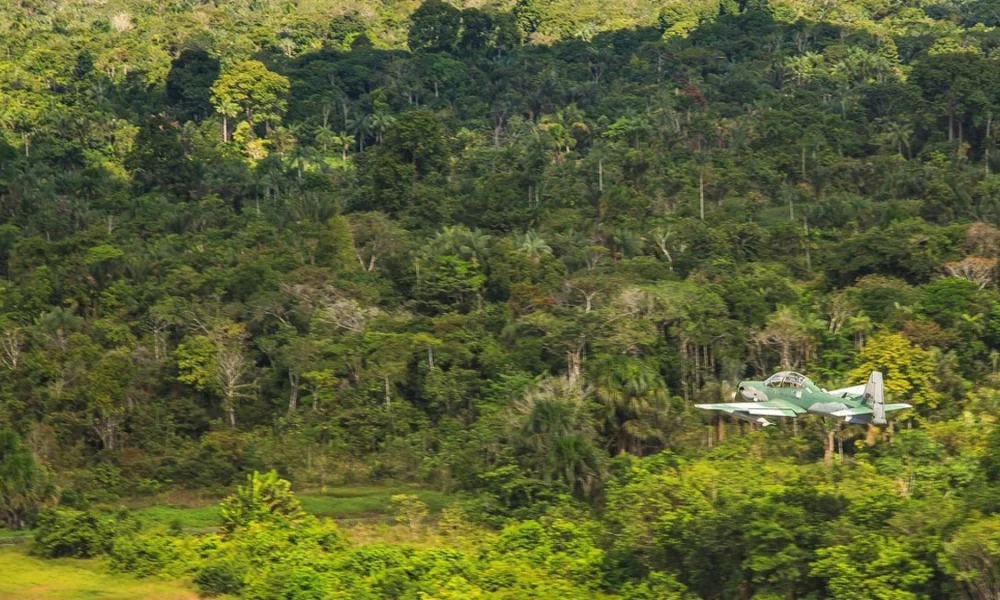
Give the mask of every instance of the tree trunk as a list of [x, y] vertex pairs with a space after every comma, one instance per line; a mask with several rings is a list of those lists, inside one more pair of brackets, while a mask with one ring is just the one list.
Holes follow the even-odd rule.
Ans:
[[570, 385], [575, 385], [578, 380], [580, 379], [582, 370], [582, 347], [578, 347], [567, 351], [567, 379]]
[[824, 440], [824, 463], [827, 467], [831, 467], [833, 462], [834, 440], [836, 431], [833, 427], [826, 423], [823, 423], [828, 426]]
[[293, 413], [296, 411], [298, 398], [299, 386], [299, 375], [292, 370], [289, 370], [288, 374], [290, 387], [290, 391], [288, 407], [288, 412]]
[[876, 425], [872, 424], [868, 424], [866, 434], [866, 445], [870, 446], [874, 446], [878, 438], [879, 433], [879, 429]]
[[989, 163], [990, 157], [989, 151], [990, 147], [990, 141], [992, 121], [992, 111], [988, 111], [987, 116], [984, 146], [984, 167], [986, 176], [990, 175], [990, 167]]
[[700, 213], [700, 219], [703, 221], [705, 218], [705, 204], [704, 181], [704, 175], [703, 171], [699, 171], [699, 191]]
[[809, 243], [809, 231], [807, 217], [804, 217], [803, 224], [804, 222], [804, 238], [805, 254], [807, 267], [807, 271], [811, 271], [811, 257]]

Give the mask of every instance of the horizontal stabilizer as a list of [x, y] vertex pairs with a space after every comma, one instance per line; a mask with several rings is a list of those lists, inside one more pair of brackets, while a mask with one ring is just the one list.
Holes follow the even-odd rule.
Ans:
[[826, 393], [843, 398], [850, 398], [860, 396], [864, 394], [866, 386], [866, 384], [859, 385], [833, 390]]
[[869, 415], [873, 413], [873, 411], [870, 407], [864, 406], [852, 408], [847, 408], [830, 413], [832, 416], [839, 417], [845, 417], [863, 415]]

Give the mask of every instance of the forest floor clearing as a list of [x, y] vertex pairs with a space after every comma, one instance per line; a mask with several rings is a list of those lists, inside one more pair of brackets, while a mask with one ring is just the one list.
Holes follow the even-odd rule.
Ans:
[[75, 559], [42, 559], [29, 556], [25, 548], [0, 548], [0, 598], [7, 600], [196, 600], [201, 598], [186, 582], [168, 582], [151, 579], [139, 580], [122, 574], [110, 573], [100, 561]]

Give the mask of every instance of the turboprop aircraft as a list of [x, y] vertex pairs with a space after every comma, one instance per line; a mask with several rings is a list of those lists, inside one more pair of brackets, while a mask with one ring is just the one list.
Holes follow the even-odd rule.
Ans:
[[725, 412], [736, 418], [768, 426], [773, 424], [764, 417], [786, 417], [793, 418], [806, 413], [839, 418], [849, 423], [886, 425], [886, 413], [909, 408], [909, 403], [885, 404], [882, 372], [872, 371], [867, 384], [830, 391], [817, 387], [810, 379], [796, 372], [782, 371], [762, 381], [741, 381], [736, 396], [748, 401], [716, 404], [697, 404], [698, 408]]

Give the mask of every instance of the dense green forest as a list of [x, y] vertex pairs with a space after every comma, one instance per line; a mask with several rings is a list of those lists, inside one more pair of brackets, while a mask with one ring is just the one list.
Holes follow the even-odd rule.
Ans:
[[[896, 600], [1000, 596], [1000, 174], [1000, 4], [994, 0], [770, 0], [529, 0], [464, 3], [357, 0], [18, 0], [0, 3], [0, 517], [9, 529], [36, 528], [36, 551], [45, 556], [110, 556], [111, 568], [140, 575], [191, 577], [202, 592], [263, 599], [820, 598]], [[764, 376], [779, 368], [800, 370], [828, 389], [862, 383], [872, 369], [884, 371], [890, 399], [914, 405], [883, 432], [811, 418], [761, 430], [715, 418], [692, 405], [730, 400], [740, 379]], [[402, 482], [448, 492], [460, 499], [427, 532], [419, 500], [399, 496], [400, 527], [421, 532], [414, 543], [358, 544], [331, 524], [304, 514], [288, 487], [298, 490]], [[225, 493], [246, 482], [223, 506], [226, 530], [202, 537], [147, 527], [101, 507], [178, 488]]]

